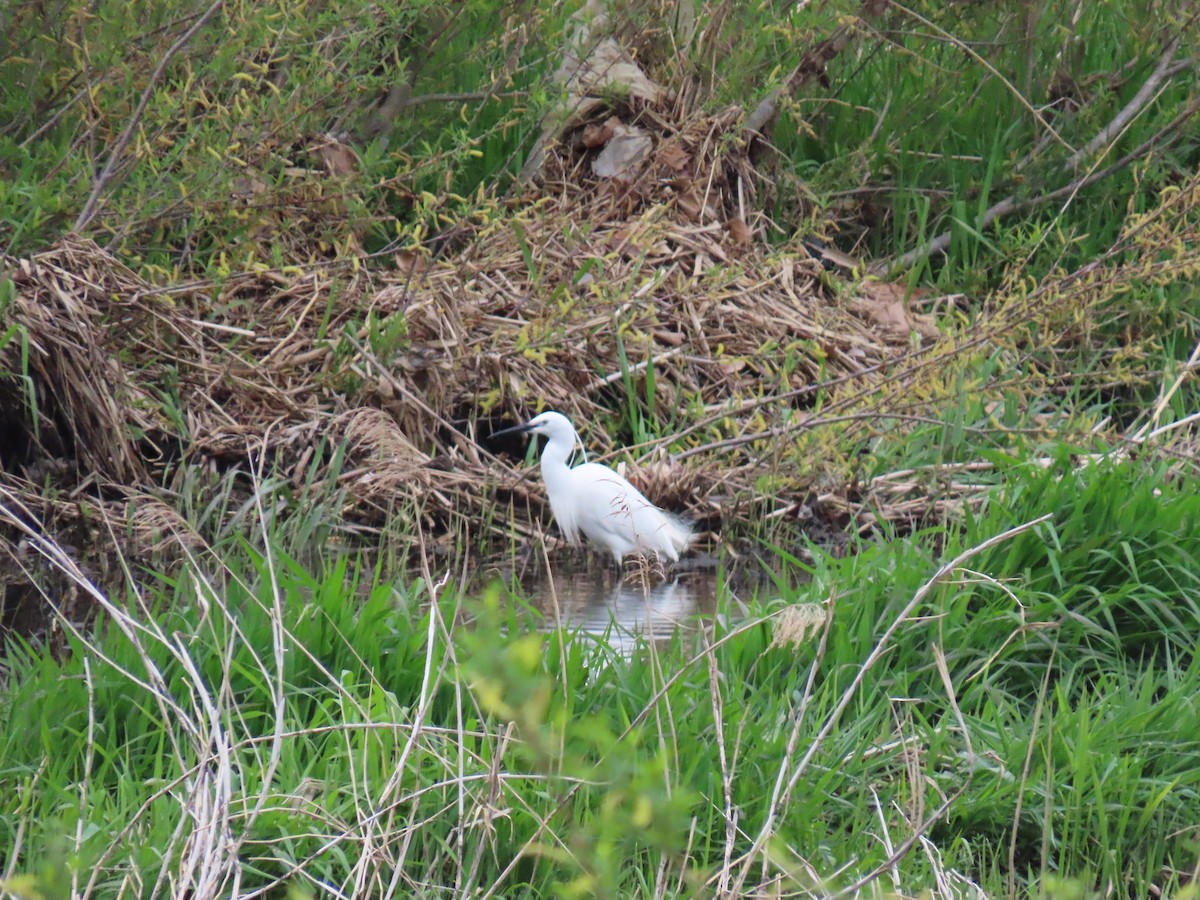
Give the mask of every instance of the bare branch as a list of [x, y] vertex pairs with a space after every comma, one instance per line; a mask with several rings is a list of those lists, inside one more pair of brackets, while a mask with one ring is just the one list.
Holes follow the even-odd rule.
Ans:
[[[1026, 199], [1020, 199], [1013, 193], [986, 210], [974, 226], [981, 231], [1003, 216], [1033, 208], [1074, 193], [1126, 167], [1165, 141], [1172, 141], [1180, 128], [1194, 116], [1200, 106], [1200, 101], [1193, 101], [1172, 122], [1118, 161], [1103, 169], [1090, 172], [1057, 189]], [[1063, 168], [1068, 171], [1075, 169], [1081, 160], [1096, 153], [1106, 145], [1111, 145], [1146, 107], [1160, 94], [1166, 80], [1194, 65], [1195, 59], [1174, 59], [1178, 41], [1172, 41], [1167, 47], [1154, 70], [1137, 93], [1097, 135], [1064, 162]], [[893, 259], [880, 260], [869, 267], [872, 274], [881, 275], [902, 270], [948, 248], [952, 240], [952, 232], [948, 231]]]
[[743, 133], [761, 133], [776, 116], [782, 99], [795, 93], [801, 85], [810, 80], [823, 78], [828, 63], [846, 47], [865, 22], [878, 17], [887, 9], [888, 0], [864, 0], [857, 20], [840, 26], [826, 39], [807, 52], [781, 85], [772, 90], [756, 107], [747, 118], [743, 127]]
[[1176, 60], [1175, 55], [1179, 41], [1175, 38], [1169, 42], [1154, 70], [1136, 94], [1105, 128], [1066, 161], [1065, 166], [1074, 167], [1083, 159], [1100, 150], [1103, 146], [1116, 138], [1121, 132], [1152, 99], [1163, 82], [1192, 64], [1191, 60]]

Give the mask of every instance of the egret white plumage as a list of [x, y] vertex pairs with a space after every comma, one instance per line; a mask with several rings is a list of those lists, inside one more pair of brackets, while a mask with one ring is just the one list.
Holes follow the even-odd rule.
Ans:
[[569, 461], [578, 440], [574, 426], [568, 418], [558, 412], [548, 411], [524, 424], [493, 433], [492, 437], [514, 433], [530, 433], [548, 438], [540, 459], [540, 466], [552, 513], [564, 537], [575, 544], [580, 533], [612, 554], [619, 565], [629, 553], [655, 554], [675, 562], [686, 551], [693, 538], [690, 526], [678, 517], [657, 507], [622, 476], [607, 466], [589, 462], [570, 468]]

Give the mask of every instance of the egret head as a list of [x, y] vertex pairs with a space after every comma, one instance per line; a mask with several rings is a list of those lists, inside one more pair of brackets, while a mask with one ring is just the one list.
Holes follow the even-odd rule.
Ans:
[[545, 436], [552, 441], [566, 442], [573, 446], [576, 439], [576, 432], [570, 420], [560, 413], [553, 411], [547, 411], [535, 417], [528, 422], [523, 424], [491, 433], [493, 438], [507, 434], [528, 433]]

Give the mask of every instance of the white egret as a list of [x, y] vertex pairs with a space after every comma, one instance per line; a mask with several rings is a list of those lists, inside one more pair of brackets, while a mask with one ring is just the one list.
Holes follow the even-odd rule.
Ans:
[[657, 507], [623, 477], [608, 467], [593, 462], [571, 467], [567, 464], [578, 440], [572, 421], [560, 413], [549, 411], [535, 417], [527, 423], [493, 433], [492, 437], [515, 433], [531, 433], [549, 438], [540, 459], [541, 471], [553, 515], [564, 537], [571, 543], [577, 543], [580, 532], [612, 554], [620, 566], [625, 556], [635, 552], [645, 555], [652, 553], [676, 562], [693, 540], [690, 526], [678, 517]]

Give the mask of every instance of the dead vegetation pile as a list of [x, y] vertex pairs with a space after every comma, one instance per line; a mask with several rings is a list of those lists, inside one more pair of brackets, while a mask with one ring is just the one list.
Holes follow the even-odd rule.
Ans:
[[[615, 421], [631, 390], [644, 398], [649, 373], [658, 409], [677, 410], [681, 426], [711, 414], [721, 419], [691, 436], [688, 446], [752, 431], [762, 412], [736, 404], [784, 395], [788, 409], [804, 409], [817, 399], [816, 385], [867, 376], [908, 348], [909, 334], [878, 329], [838, 304], [821, 284], [821, 265], [804, 254], [767, 252], [744, 211], [757, 186], [743, 150], [721, 138], [732, 123], [720, 115], [677, 127], [662, 114], [643, 109], [639, 127], [658, 134], [653, 151], [622, 178], [600, 177], [589, 168], [619, 123], [607, 116], [582, 124], [548, 164], [542, 195], [457, 237], [458, 249], [438, 257], [404, 253], [385, 271], [334, 266], [241, 274], [225, 281], [165, 288], [149, 283], [87, 240], [71, 237], [36, 257], [2, 261], [17, 290], [9, 315], [25, 338], [4, 348], [5, 396], [6, 415], [20, 427], [7, 443], [4, 465], [10, 484], [41, 503], [49, 465], [58, 466], [57, 484], [81, 501], [163, 488], [182, 465], [252, 470], [265, 463], [300, 491], [327, 491], [332, 478], [345, 490], [348, 516], [377, 523], [386, 512], [423, 515], [430, 527], [442, 529], [456, 516], [482, 522], [499, 486], [511, 487], [514, 474], [490, 455], [484, 439], [493, 425], [544, 407], [558, 408], [582, 423]], [[724, 512], [751, 507], [756, 476], [775, 463], [748, 446], [734, 478], [736, 454], [696, 455], [680, 481], [660, 463], [645, 467], [641, 479], [657, 500], [720, 520]], [[584, 427], [591, 449], [608, 447], [609, 434]], [[786, 472], [797, 493], [819, 472]]]
[[0, 261], [17, 290], [8, 315], [19, 337], [2, 347], [0, 404], [11, 431], [3, 443], [5, 485], [43, 516], [100, 521], [138, 548], [160, 546], [164, 530], [195, 537], [181, 519], [144, 514], [148, 497], [170, 512], [181, 472], [201, 466], [219, 472], [271, 472], [289, 482], [298, 508], [325, 498], [334, 487], [346, 522], [373, 527], [400, 516], [406, 534], [445, 534], [490, 523], [498, 498], [536, 516], [541, 506], [536, 480], [489, 453], [489, 431], [543, 408], [559, 409], [579, 422], [589, 449], [605, 451], [630, 437], [590, 426], [621, 422], [625, 412], [653, 402], [658, 419], [675, 422], [675, 432], [633, 450], [628, 474], [658, 503], [696, 515], [711, 527], [824, 513], [825, 521], [869, 527], [879, 514], [909, 521], [949, 512], [975, 491], [968, 477], [939, 500], [903, 473], [874, 485], [854, 484], [849, 458], [870, 437], [923, 421], [948, 393], [952, 374], [1017, 325], [1071, 310], [1072, 319], [1050, 341], [1072, 336], [1080, 311], [1100, 304], [1120, 287], [1118, 264], [1071, 276], [1004, 305], [968, 335], [942, 337], [896, 285], [848, 281], [799, 246], [772, 249], [762, 240], [769, 222], [756, 212], [771, 187], [736, 134], [736, 111], [696, 118], [679, 101], [597, 110], [564, 126], [562, 141], [545, 156], [540, 188], [451, 231], [440, 255], [411, 252], [366, 265], [334, 264], [246, 273], [216, 281], [175, 286], [153, 285], [87, 240], [71, 237], [33, 258]]

